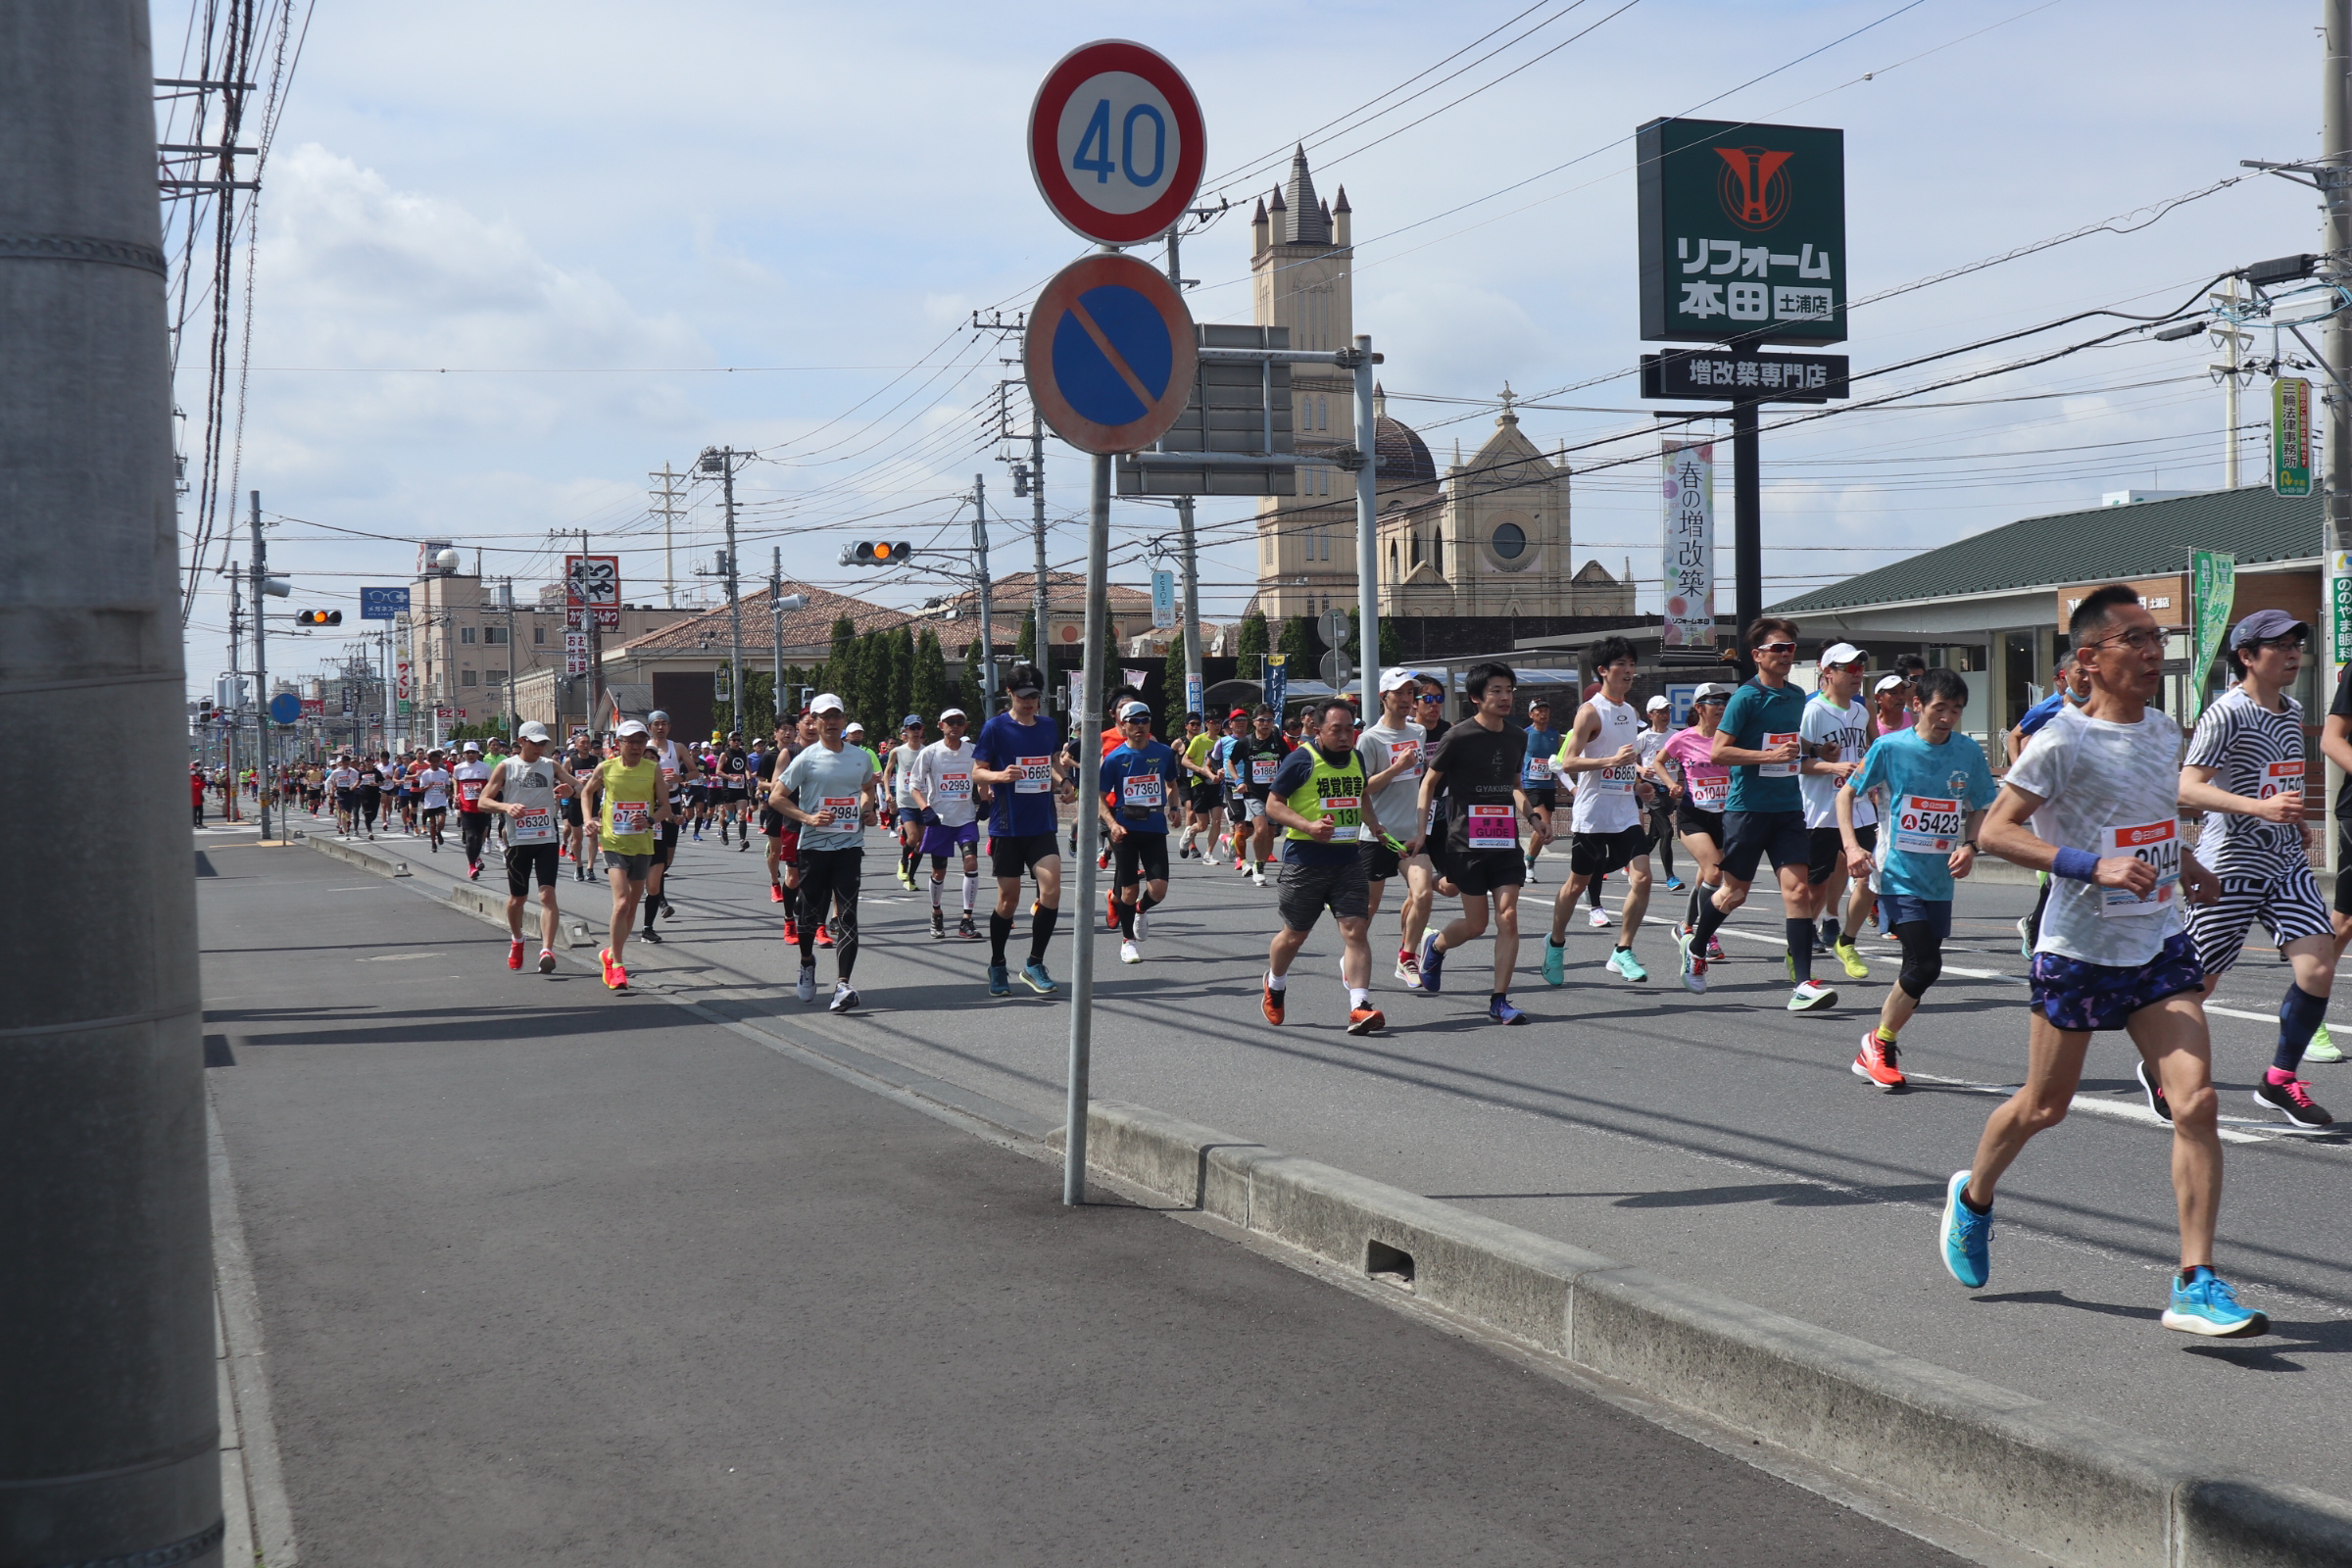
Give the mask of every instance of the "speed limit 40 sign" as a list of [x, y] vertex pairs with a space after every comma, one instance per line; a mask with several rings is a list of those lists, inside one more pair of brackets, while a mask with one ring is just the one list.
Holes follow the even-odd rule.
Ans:
[[1049, 73], [1033, 103], [1028, 137], [1033, 175], [1047, 204], [1069, 227], [1096, 242], [1118, 245], [1142, 242], [1162, 233], [1179, 220], [1197, 192], [1205, 163], [1205, 132], [1200, 107], [1186, 79], [1167, 59], [1146, 46], [1125, 40], [1102, 40], [1075, 48]]

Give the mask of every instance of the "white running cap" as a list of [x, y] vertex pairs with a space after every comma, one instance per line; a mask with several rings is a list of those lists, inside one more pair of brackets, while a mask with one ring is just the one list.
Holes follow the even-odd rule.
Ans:
[[616, 727], [615, 736], [622, 738], [633, 736], [644, 736], [650, 734], [647, 726], [641, 721], [634, 719], [625, 719]]
[[1410, 668], [1395, 667], [1384, 672], [1377, 688], [1382, 693], [1417, 686], [1421, 678], [1418, 672]]
[[1898, 674], [1888, 674], [1881, 679], [1874, 689], [1874, 693], [1902, 688], [1906, 683], [1903, 677]]
[[1655, 695], [1650, 698], [1645, 706], [1645, 710], [1652, 711], [1669, 709], [1671, 705], [1669, 699], [1663, 695]]
[[517, 730], [518, 740], [545, 743], [551, 739], [544, 725], [537, 721], [525, 721]]
[[942, 710], [938, 716], [940, 721], [944, 723], [947, 719], [955, 717], [966, 717], [964, 710], [957, 707], [951, 707]]
[[860, 722], [852, 720], [845, 727], [843, 732], [845, 735], [852, 734], [864, 734], [864, 728]]
[[1841, 665], [1868, 659], [1864, 652], [1847, 642], [1839, 642], [1823, 653], [1820, 662], [1823, 665]]
[[845, 706], [841, 698], [837, 695], [829, 693], [821, 693], [810, 702], [808, 711], [819, 714], [830, 711], [845, 711]]

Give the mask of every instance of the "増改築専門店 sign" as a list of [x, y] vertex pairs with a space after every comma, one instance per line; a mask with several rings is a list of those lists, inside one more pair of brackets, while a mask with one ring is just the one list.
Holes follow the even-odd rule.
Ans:
[[1845, 248], [1841, 129], [1663, 118], [1637, 131], [1641, 334], [1647, 340], [1813, 344], [1843, 341], [1848, 263]]

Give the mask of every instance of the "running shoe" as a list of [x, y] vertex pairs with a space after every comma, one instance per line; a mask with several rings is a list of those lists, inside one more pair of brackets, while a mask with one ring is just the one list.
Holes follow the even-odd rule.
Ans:
[[737, 838], [737, 846], [739, 853], [748, 850], [748, 834], [738, 833]]
[[1491, 996], [1488, 1015], [1492, 1020], [1504, 1025], [1523, 1025], [1528, 1021], [1526, 1015], [1509, 1002], [1507, 994], [1499, 993]]
[[1527, 860], [1524, 876], [1525, 885], [1531, 886], [1540, 885], [1540, 879], [1536, 872], [1536, 858], [1530, 857]]
[[771, 904], [782, 904], [784, 900], [783, 888], [780, 883], [771, 883]]
[[833, 949], [835, 942], [831, 922], [821, 922], [818, 927], [814, 940], [814, 947], [818, 949]]
[[600, 951], [599, 956], [601, 972], [606, 983], [610, 986], [612, 982], [612, 973], [613, 965], [612, 952], [608, 947]]
[[1789, 1011], [1806, 1011], [1815, 1010], [1835, 1004], [1838, 999], [1835, 991], [1817, 981], [1807, 980], [1797, 985], [1791, 993], [1787, 1004]]
[[1105, 930], [1117, 930], [1119, 925], [1118, 903], [1114, 893], [1106, 893], [1105, 898]]
[[859, 1006], [860, 999], [858, 993], [846, 981], [838, 981], [835, 992], [828, 1006], [830, 1012], [841, 1013]]
[[935, 905], [930, 911], [930, 935], [933, 940], [943, 940], [946, 935], [943, 909]]
[[537, 962], [538, 971], [543, 974], [553, 973], [557, 966], [557, 960], [552, 949], [542, 948]]
[[798, 946], [800, 939], [799, 927], [796, 920], [788, 916], [784, 924], [782, 941], [789, 946]]
[[2259, 1103], [2282, 1113], [2296, 1129], [2316, 1131], [2330, 1126], [2334, 1118], [2313, 1101], [2304, 1082], [2291, 1076], [2284, 1082], [2267, 1081], [2252, 1091], [2252, 1098]]
[[1851, 941], [1842, 939], [1832, 946], [1831, 951], [1842, 966], [1847, 977], [1857, 981], [1869, 978], [1869, 967]]
[[468, 880], [479, 880], [481, 864], [477, 861], [469, 864], [468, 875]]
[[1139, 963], [1143, 957], [1134, 939], [1122, 940], [1119, 952], [1120, 962], [1130, 964]]
[[1542, 960], [1542, 975], [1546, 983], [1553, 986], [1563, 986], [1565, 982], [1564, 944], [1552, 940], [1547, 937], [1544, 943]]
[[2304, 1059], [2308, 1062], [2329, 1064], [2345, 1060], [2343, 1052], [2332, 1043], [2325, 1023], [2317, 1027], [2305, 1051]]
[[524, 943], [519, 939], [514, 939], [511, 941], [507, 966], [512, 970], [519, 971], [523, 966]]
[[2030, 960], [2034, 956], [2034, 932], [2031, 914], [2018, 918], [2015, 924], [2019, 934], [2021, 956]]
[[2160, 1319], [2165, 1328], [2202, 1336], [2235, 1338], [2260, 1336], [2268, 1332], [2267, 1315], [2240, 1305], [2231, 1287], [2208, 1266], [2192, 1266], [2185, 1281], [2177, 1274], [2172, 1282], [2170, 1303]]
[[1384, 1028], [1386, 1023], [1385, 1015], [1380, 1009], [1369, 1006], [1351, 1008], [1346, 1033], [1359, 1036], [1375, 1033]]
[[993, 997], [1002, 998], [1013, 995], [1006, 966], [1003, 964], [990, 964], [988, 968], [988, 978], [989, 994]]
[[1410, 950], [1400, 948], [1394, 972], [1394, 977], [1405, 983], [1408, 988], [1418, 989], [1420, 984], [1417, 958]]
[[1133, 918], [1133, 929], [1136, 938], [1140, 940], [1149, 935], [1149, 912], [1139, 907]]
[[616, 961], [611, 965], [607, 978], [607, 983], [610, 988], [615, 990], [626, 990], [629, 985], [629, 978], [624, 966]]
[[2162, 1086], [2152, 1077], [2144, 1060], [2135, 1063], [2135, 1075], [2151, 1111], [2167, 1124], [2174, 1118]]
[[1108, 869], [1109, 861], [1109, 851], [1105, 849], [1099, 852], [1098, 857], [1098, 870], [1103, 870]]
[[1286, 992], [1273, 989], [1270, 985], [1261, 985], [1261, 1012], [1269, 1023], [1278, 1026], [1285, 1022], [1286, 1003]]
[[692, 835], [693, 842], [702, 842], [703, 836], [701, 827], [698, 824], [694, 829]]
[[1718, 936], [1710, 936], [1707, 941], [1705, 956], [1711, 961], [1724, 961], [1727, 956]]
[[1612, 918], [1606, 909], [1596, 906], [1590, 910], [1589, 924], [1595, 928], [1604, 928], [1612, 924]]
[[1025, 965], [1020, 972], [1021, 980], [1039, 995], [1051, 995], [1057, 989], [1043, 962], [1033, 960]]
[[1637, 983], [1645, 982], [1649, 978], [1648, 973], [1629, 948], [1614, 948], [1606, 962], [1606, 966], [1626, 980]]
[[1706, 989], [1707, 957], [1697, 950], [1694, 933], [1677, 925], [1675, 935], [1679, 957], [1679, 975], [1687, 990], [1693, 994], [1703, 994]]
[[975, 927], [973, 918], [968, 912], [960, 917], [956, 934], [960, 939], [975, 940], [980, 936]]
[[804, 1004], [812, 1003], [815, 998], [815, 980], [816, 972], [814, 964], [805, 964], [800, 967], [796, 988], [796, 998]]
[[1442, 989], [1442, 977], [1445, 955], [1437, 946], [1438, 933], [1425, 934], [1418, 961], [1420, 989], [1429, 994], [1439, 994]]
[[649, 923], [640, 934], [641, 941], [656, 945], [662, 945], [664, 940]]
[[1668, 892], [1681, 892], [1686, 885], [1679, 877], [1670, 875], [1666, 880], [1665, 887]]
[[1251, 871], [1251, 879], [1254, 886], [1262, 889], [1268, 885], [1264, 876], [1262, 864]]
[[1862, 1037], [1859, 1053], [1850, 1066], [1853, 1073], [1868, 1080], [1882, 1089], [1890, 1090], [1905, 1087], [1907, 1080], [1899, 1068], [1899, 1048], [1894, 1044], [1881, 1041], [1875, 1027]]
[[1983, 1289], [1989, 1277], [1988, 1250], [1993, 1221], [1989, 1210], [1980, 1213], [1962, 1200], [1962, 1196], [1971, 1181], [1972, 1171], [1964, 1170], [1954, 1173], [1947, 1183], [1947, 1194], [1940, 1223], [1941, 1250], [1945, 1266], [1954, 1279], [1969, 1289]]

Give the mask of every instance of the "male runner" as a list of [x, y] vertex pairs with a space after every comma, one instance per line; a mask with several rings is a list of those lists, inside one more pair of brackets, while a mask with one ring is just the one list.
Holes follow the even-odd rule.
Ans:
[[[787, 820], [766, 802], [775, 775], [791, 758], [796, 721], [788, 715], [779, 717], [769, 740], [763, 743], [753, 759], [760, 830], [767, 843], [765, 861], [771, 887], [771, 903], [782, 904], [786, 901], [782, 880], [782, 835]], [[797, 845], [797, 823], [794, 837]]]
[[2180, 844], [2178, 808], [2180, 730], [2150, 700], [2162, 691], [2167, 636], [2128, 585], [2096, 589], [2077, 606], [2070, 628], [2076, 661], [2091, 667], [2094, 690], [2088, 704], [2054, 715], [2011, 771], [1983, 826], [1984, 848], [2017, 864], [2053, 870], [2058, 881], [2040, 929], [2034, 962], [2027, 1081], [1985, 1124], [1972, 1167], [1951, 1176], [1938, 1236], [1946, 1269], [1970, 1290], [1986, 1284], [1994, 1186], [2031, 1138], [2066, 1117], [2093, 1032], [2125, 1029], [2162, 1089], [2174, 1129], [2173, 1166], [2181, 1250], [2163, 1326], [2209, 1337], [2250, 1337], [2268, 1331], [2266, 1315], [2243, 1307], [2211, 1263], [2224, 1174], [2199, 965], [2180, 915], [2180, 894], [2198, 904], [2218, 898], [2221, 886]]
[[[1421, 990], [1438, 994], [1446, 955], [1487, 931], [1489, 899], [1494, 906], [1494, 963], [1488, 1016], [1504, 1025], [1524, 1024], [1527, 1017], [1507, 1000], [1518, 945], [1518, 897], [1527, 869], [1518, 843], [1518, 821], [1526, 816], [1540, 833], [1519, 785], [1524, 733], [1507, 722], [1515, 704], [1516, 678], [1507, 665], [1489, 662], [1469, 668], [1464, 689], [1476, 705], [1471, 719], [1449, 726], [1430, 753], [1417, 799], [1417, 812], [1423, 820], [1442, 794], [1446, 802], [1446, 846], [1442, 868], [1460, 896], [1464, 914], [1441, 931], [1425, 935], [1419, 956]], [[1407, 851], [1417, 852], [1428, 836], [1417, 828]]]
[[963, 940], [977, 940], [974, 913], [978, 866], [978, 790], [973, 777], [973, 751], [967, 738], [968, 718], [961, 709], [951, 707], [938, 715], [943, 738], [923, 748], [914, 762], [912, 791], [920, 826], [919, 855], [930, 857], [931, 933], [935, 940], [946, 936], [942, 903], [949, 855], [958, 853], [961, 863], [961, 911], [956, 935]]
[[657, 765], [672, 810], [658, 821], [643, 902], [644, 941], [658, 945], [663, 940], [655, 929], [657, 913], [667, 913], [673, 920], [677, 913], [665, 895], [668, 868], [680, 838], [681, 812], [689, 797], [688, 792], [702, 774], [693, 748], [670, 739], [671, 717], [665, 710], [654, 710], [647, 715], [648, 753]]
[[1101, 791], [1097, 804], [1113, 856], [1112, 885], [1117, 926], [1121, 934], [1120, 959], [1126, 963], [1141, 962], [1140, 940], [1148, 933], [1147, 911], [1167, 898], [1169, 807], [1181, 788], [1182, 771], [1173, 749], [1152, 736], [1148, 704], [1130, 699], [1118, 712], [1121, 746], [1102, 760], [1099, 779]]
[[1684, 984], [1693, 994], [1705, 991], [1707, 959], [1702, 947], [1746, 898], [1760, 860], [1769, 857], [1781, 888], [1794, 990], [1788, 1002], [1788, 1010], [1812, 1010], [1834, 1004], [1837, 993], [1811, 979], [1814, 929], [1810, 916], [1809, 867], [1811, 844], [1797, 782], [1805, 694], [1788, 681], [1798, 636], [1792, 622], [1767, 615], [1754, 621], [1745, 632], [1758, 673], [1733, 693], [1710, 750], [1710, 761], [1734, 768], [1727, 806], [1719, 888], [1702, 904], [1695, 931], [1679, 937]]
[[1232, 851], [1237, 872], [1245, 867], [1244, 840], [1247, 830], [1247, 801], [1236, 772], [1233, 748], [1249, 730], [1249, 713], [1238, 708], [1228, 714], [1224, 733], [1213, 746], [1208, 760], [1216, 772], [1218, 796], [1223, 821], [1210, 858], [1221, 861], [1228, 847]]
[[914, 768], [923, 747], [924, 722], [919, 714], [910, 713], [903, 720], [900, 743], [887, 755], [883, 770], [882, 797], [893, 806], [899, 844], [898, 879], [907, 891], [915, 891], [914, 870], [919, 859], [924, 827], [913, 818], [921, 808], [914, 787]]
[[[1984, 811], [1997, 790], [1980, 746], [1970, 736], [1951, 734], [1963, 717], [1969, 691], [1961, 675], [1943, 668], [1924, 671], [1918, 687], [1921, 714], [1914, 730], [1882, 738], [1870, 747], [1857, 772], [1841, 780], [1833, 799], [1842, 852], [1855, 884], [1866, 887], [1875, 868], [1880, 879], [1881, 922], [1902, 947], [1901, 969], [1882, 1005], [1879, 1025], [1864, 1036], [1850, 1070], [1887, 1091], [1907, 1084], [1899, 1064], [1898, 1035], [1941, 971], [1941, 945], [1950, 938], [1954, 879], [1970, 874]], [[1875, 796], [1887, 833], [1884, 864], [1876, 866], [1876, 841], [1863, 837], [1857, 818]]]
[[1368, 1035], [1385, 1027], [1385, 1015], [1372, 1004], [1369, 886], [1360, 845], [1381, 840], [1383, 828], [1371, 802], [1363, 758], [1358, 751], [1354, 709], [1343, 700], [1330, 699], [1307, 710], [1314, 727], [1308, 740], [1283, 759], [1271, 783], [1266, 813], [1285, 835], [1278, 906], [1283, 925], [1271, 940], [1261, 1008], [1268, 1022], [1280, 1026], [1286, 1018], [1288, 969], [1325, 908], [1333, 914], [1343, 938], [1342, 978], [1348, 995], [1348, 1034]]
[[469, 880], [478, 880], [482, 856], [489, 828], [495, 814], [481, 810], [478, 804], [481, 793], [491, 775], [491, 768], [484, 762], [479, 743], [467, 741], [463, 744], [460, 761], [450, 770], [459, 815], [462, 847], [467, 859]]
[[506, 858], [510, 894], [506, 910], [511, 939], [508, 968], [519, 971], [523, 962], [522, 914], [534, 873], [539, 883], [542, 945], [538, 959], [539, 973], [551, 973], [557, 968], [554, 948], [561, 923], [556, 889], [559, 869], [557, 791], [574, 791], [578, 782], [559, 759], [549, 755], [549, 733], [537, 721], [525, 721], [517, 731], [518, 756], [503, 759], [481, 790], [477, 806], [482, 812], [503, 815], [509, 824]]
[[[1691, 726], [1669, 736], [1649, 764], [1650, 775], [1667, 787], [1663, 794], [1672, 800], [1677, 828], [1695, 864], [1690, 896], [1677, 932], [1694, 931], [1702, 902], [1712, 897], [1717, 884], [1730, 781], [1730, 770], [1711, 760], [1713, 742], [1733, 688], [1714, 682], [1701, 684], [1693, 694], [1690, 709]], [[1708, 938], [1702, 956], [1711, 960], [1723, 957], [1719, 938]]]
[[[2323, 726], [2321, 746], [2325, 757], [2352, 775], [2352, 667], [2340, 678]], [[2331, 921], [2338, 956], [2352, 941], [2352, 877], [2338, 878], [2331, 912]], [[2340, 864], [2352, 865], [2352, 776], [2337, 793], [2334, 809]], [[2329, 1040], [2324, 1023], [2316, 1032], [2306, 1053], [2306, 1060], [2321, 1062], [2343, 1061], [2345, 1054]]]
[[1280, 732], [1276, 710], [1263, 703], [1253, 711], [1251, 732], [1235, 740], [1228, 753], [1243, 788], [1246, 817], [1250, 825], [1248, 856], [1250, 881], [1259, 888], [1267, 885], [1262, 870], [1272, 849], [1276, 826], [1265, 812], [1275, 772], [1292, 749]]
[[730, 822], [736, 830], [735, 839], [739, 854], [748, 850], [749, 818], [746, 806], [750, 784], [750, 758], [740, 733], [731, 731], [716, 755], [716, 789], [713, 800], [720, 812], [720, 842], [726, 844]]
[[2333, 1118], [2313, 1101], [2298, 1071], [2312, 1034], [2324, 1018], [2334, 978], [2337, 950], [2328, 906], [2310, 867], [2303, 812], [2305, 757], [2302, 708], [2283, 693], [2300, 672], [2310, 629], [2283, 611], [2267, 608], [2243, 618], [2229, 634], [2229, 658], [2241, 678], [2202, 713], [2183, 759], [2179, 784], [2180, 805], [2207, 812], [2197, 858], [2221, 881], [2221, 898], [2187, 912], [2186, 925], [2204, 974], [2203, 996], [2210, 999], [2223, 974], [2236, 961], [2253, 919], [2259, 915], [2294, 972], [2278, 1007], [2279, 1029], [2274, 1059], [2252, 1097], [2301, 1131], [2329, 1127]]
[[[1846, 850], [1842, 841], [1837, 797], [1839, 786], [1859, 770], [1873, 736], [1869, 710], [1857, 696], [1869, 660], [1860, 650], [1841, 640], [1825, 649], [1819, 662], [1819, 688], [1804, 707], [1800, 730], [1801, 758], [1799, 786], [1810, 843], [1806, 910], [1816, 924], [1818, 944], [1831, 950], [1850, 979], [1867, 979], [1870, 969], [1852, 941], [1865, 919], [1871, 903], [1869, 876], [1855, 877], [1841, 925], [1838, 900], [1848, 881]], [[1865, 849], [1875, 852], [1878, 836], [1876, 808], [1868, 798], [1857, 798], [1853, 804], [1855, 834]]]
[[[563, 797], [562, 808], [565, 841], [574, 863], [576, 880], [585, 882], [591, 878], [595, 837], [586, 830], [579, 794], [575, 791]], [[576, 777], [583, 778], [603, 760], [588, 732], [582, 731], [573, 737], [571, 748], [564, 760], [565, 766]]]
[[437, 853], [443, 843], [443, 830], [448, 805], [448, 792], [453, 778], [444, 766], [444, 758], [441, 750], [435, 749], [427, 753], [425, 769], [414, 775], [414, 782], [421, 796], [420, 811], [425, 833], [429, 838], [432, 853]]
[[[2070, 704], [2079, 707], [2089, 699], [2088, 669], [2070, 659], [2063, 663], [2057, 683], [2051, 693], [2030, 708], [2005, 738], [2009, 764], [2013, 767], [2027, 745], [2060, 708]], [[2048, 903], [2051, 881], [2048, 872], [2036, 873], [2039, 891], [2034, 911], [2017, 921], [2022, 956], [2032, 959], [2041, 915]], [[2324, 1024], [2314, 1035], [2315, 1046], [2327, 1038]], [[1899, 677], [1888, 676], [1879, 684], [1882, 693]]]
[[1368, 885], [1367, 925], [1378, 913], [1389, 878], [1402, 873], [1406, 888], [1399, 906], [1399, 943], [1394, 974], [1409, 988], [1419, 988], [1418, 952], [1434, 897], [1436, 873], [1428, 854], [1408, 852], [1405, 840], [1416, 836], [1422, 817], [1418, 803], [1426, 751], [1425, 730], [1410, 717], [1418, 696], [1420, 677], [1411, 669], [1394, 667], [1382, 674], [1378, 689], [1382, 710], [1379, 720], [1358, 732], [1356, 744], [1376, 820], [1388, 825], [1385, 833], [1358, 836]]
[[348, 754], [337, 758], [335, 766], [327, 779], [333, 792], [338, 837], [349, 839], [356, 830], [359, 770], [353, 766]]
[[1066, 779], [1058, 761], [1059, 732], [1055, 720], [1039, 712], [1045, 679], [1033, 665], [1016, 665], [1006, 677], [1011, 709], [989, 719], [974, 747], [974, 781], [996, 787], [990, 828], [992, 860], [999, 893], [990, 923], [989, 994], [995, 998], [1012, 995], [1004, 957], [1025, 872], [1035, 877], [1037, 885], [1029, 959], [1021, 971], [1022, 981], [1041, 996], [1056, 991], [1044, 961], [1058, 916], [1061, 868], [1055, 818], [1055, 800]]
[[647, 753], [648, 727], [636, 719], [625, 719], [616, 730], [615, 755], [604, 759], [584, 781], [583, 807], [599, 825], [599, 845], [608, 868], [612, 897], [608, 947], [600, 951], [600, 963], [608, 989], [626, 990], [629, 983], [622, 956], [652, 866], [658, 825], [674, 819], [674, 810], [659, 765]]
[[1200, 835], [1211, 825], [1215, 803], [1213, 792], [1203, 805], [1202, 792], [1213, 784], [1213, 779], [1205, 776], [1205, 759], [1216, 738], [1207, 731], [1200, 713], [1187, 713], [1183, 737], [1174, 747], [1185, 776], [1181, 800], [1184, 809], [1184, 831], [1178, 845], [1177, 858], [1200, 857]]
[[382, 764], [372, 757], [362, 755], [355, 766], [357, 777], [355, 799], [361, 826], [369, 841], [374, 841], [374, 830], [379, 812], [387, 817], [386, 827], [389, 831], [388, 812], [384, 812], [382, 792], [385, 781], [385, 770]]
[[870, 751], [844, 742], [843, 701], [832, 693], [815, 696], [809, 708], [819, 724], [818, 743], [798, 753], [770, 788], [770, 805], [801, 826], [802, 891], [806, 917], [800, 926], [800, 971], [795, 994], [806, 1004], [815, 999], [815, 937], [829, 915], [835, 933], [837, 982], [828, 1010], [837, 1013], [858, 1007], [860, 1000], [851, 981], [858, 947], [858, 906], [860, 887], [864, 827], [875, 820], [878, 771]]
[[1528, 723], [1525, 730], [1527, 751], [1523, 763], [1521, 789], [1546, 831], [1543, 834], [1532, 836], [1526, 855], [1529, 885], [1536, 883], [1535, 864], [1553, 830], [1557, 800], [1555, 789], [1553, 761], [1566, 737], [1552, 728], [1549, 699], [1538, 694], [1527, 704]]
[[1628, 699], [1640, 664], [1629, 640], [1611, 636], [1596, 645], [1593, 656], [1601, 687], [1579, 708], [1554, 764], [1559, 772], [1576, 777], [1576, 791], [1571, 812], [1570, 875], [1557, 896], [1542, 961], [1542, 976], [1553, 987], [1565, 984], [1564, 941], [1567, 924], [1591, 881], [1622, 867], [1628, 879], [1618, 939], [1605, 962], [1610, 970], [1631, 983], [1649, 978], [1631, 949], [1644, 914], [1652, 881], [1648, 860], [1650, 834], [1642, 817], [1647, 786], [1640, 781], [1642, 719]]

